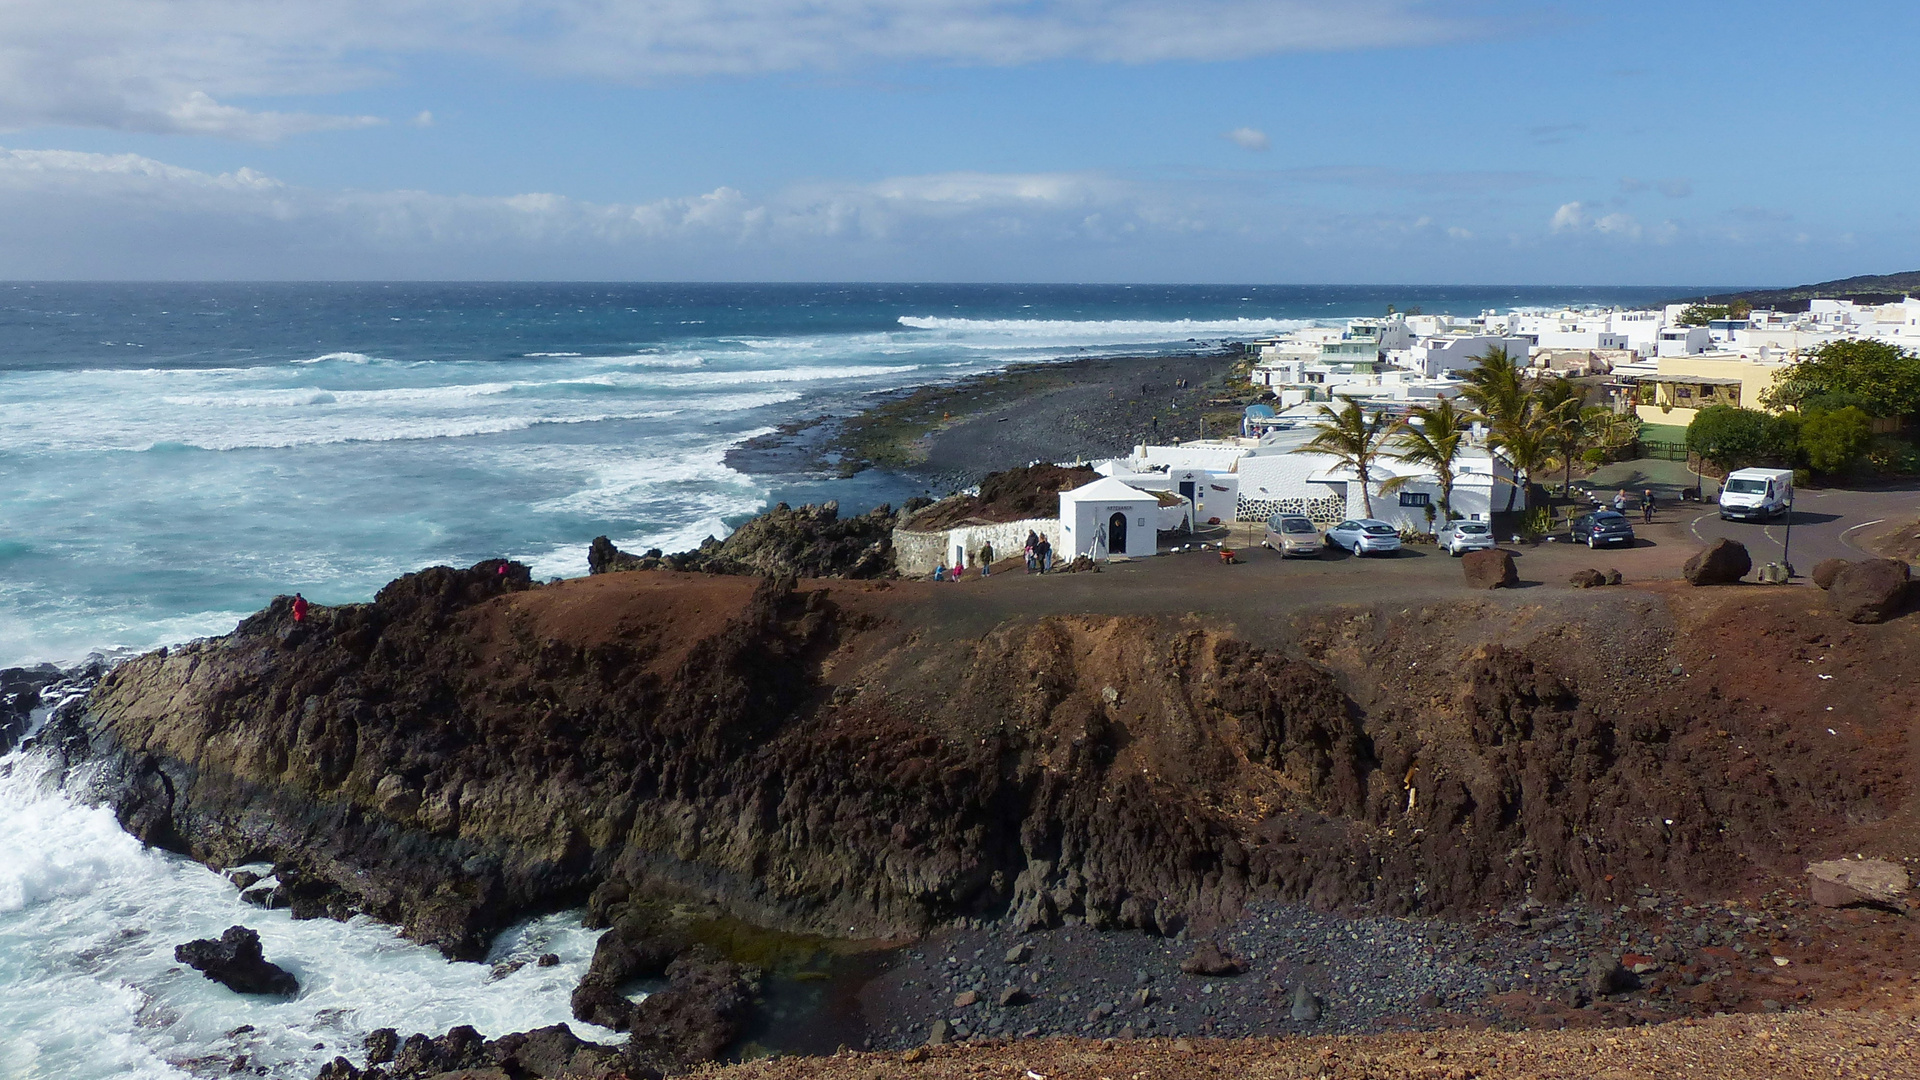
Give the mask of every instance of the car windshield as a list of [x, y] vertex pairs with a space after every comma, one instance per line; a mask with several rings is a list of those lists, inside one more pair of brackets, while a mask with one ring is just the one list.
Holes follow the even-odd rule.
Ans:
[[1311, 522], [1305, 519], [1295, 518], [1282, 521], [1282, 531], [1288, 533], [1309, 534], [1315, 531]]
[[1467, 535], [1484, 535], [1489, 531], [1487, 526], [1483, 524], [1463, 524], [1455, 527], [1459, 533]]
[[1736, 493], [1760, 493], [1765, 491], [1767, 486], [1765, 481], [1748, 478], [1735, 478], [1729, 480], [1726, 485], [1726, 490]]
[[1363, 530], [1366, 534], [1375, 536], [1394, 535], [1396, 531], [1389, 526], [1378, 524], [1371, 524], [1363, 527]]
[[1612, 526], [1624, 523], [1627, 519], [1623, 515], [1609, 512], [1594, 515], [1592, 521], [1595, 526], [1604, 527]]

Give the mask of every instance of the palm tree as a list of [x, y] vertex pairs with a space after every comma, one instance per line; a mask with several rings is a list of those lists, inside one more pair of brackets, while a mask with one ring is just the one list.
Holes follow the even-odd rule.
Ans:
[[1378, 410], [1368, 415], [1356, 401], [1349, 399], [1339, 411], [1325, 404], [1318, 406], [1321, 416], [1318, 434], [1292, 452], [1327, 455], [1354, 472], [1361, 486], [1366, 516], [1371, 518], [1370, 474], [1373, 463], [1382, 453], [1387, 440], [1401, 425]]
[[1506, 460], [1515, 473], [1506, 510], [1511, 511], [1522, 484], [1530, 482], [1534, 474], [1545, 467], [1552, 457], [1552, 428], [1559, 414], [1551, 407], [1544, 407], [1536, 386], [1504, 348], [1495, 346], [1477, 358], [1476, 366], [1461, 375], [1467, 384], [1460, 392], [1489, 424], [1488, 446]]
[[[1399, 461], [1429, 467], [1438, 478], [1440, 489], [1440, 520], [1444, 523], [1452, 520], [1451, 499], [1455, 478], [1454, 465], [1465, 445], [1473, 414], [1456, 409], [1451, 399], [1442, 398], [1433, 406], [1416, 406], [1410, 410], [1410, 422], [1402, 425], [1393, 440], [1394, 448], [1390, 456]], [[1404, 485], [1412, 477], [1398, 477], [1382, 486], [1382, 494]]]
[[1592, 441], [1592, 430], [1585, 422], [1581, 409], [1585, 394], [1584, 388], [1566, 377], [1555, 377], [1537, 382], [1534, 394], [1549, 453], [1563, 461], [1565, 468], [1563, 492], [1570, 492], [1571, 472], [1575, 459]]

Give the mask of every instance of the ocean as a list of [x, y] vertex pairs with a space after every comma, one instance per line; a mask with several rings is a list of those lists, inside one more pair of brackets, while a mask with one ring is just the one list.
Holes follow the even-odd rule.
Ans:
[[[1572, 304], [1648, 305], [1698, 288], [1501, 288], [1225, 286], [546, 284], [18, 284], [0, 285], [0, 668], [117, 655], [224, 631], [277, 595], [299, 591], [318, 603], [363, 602], [392, 577], [426, 566], [508, 556], [530, 563], [537, 578], [584, 574], [587, 542], [604, 533], [625, 549], [683, 549], [726, 532], [776, 499], [839, 497], [850, 512], [920, 492], [911, 476], [748, 476], [726, 466], [726, 449], [794, 419], [854, 408], [865, 395], [1041, 359], [1179, 351], [1398, 308], [1451, 313]], [[0, 1076], [58, 1078], [224, 1076], [238, 1053], [254, 1074], [303, 1079], [376, 1026], [435, 1032], [469, 1022], [490, 1036], [560, 1021], [594, 938], [565, 913], [528, 924], [501, 938], [495, 960], [557, 951], [562, 966], [512, 970], [446, 962], [373, 923], [300, 922], [245, 906], [218, 873], [133, 842], [104, 811], [78, 805], [52, 788], [45, 761], [21, 751], [0, 759]], [[260, 931], [269, 957], [296, 971], [309, 988], [291, 1003], [244, 1000], [172, 963], [172, 945], [240, 921]]]

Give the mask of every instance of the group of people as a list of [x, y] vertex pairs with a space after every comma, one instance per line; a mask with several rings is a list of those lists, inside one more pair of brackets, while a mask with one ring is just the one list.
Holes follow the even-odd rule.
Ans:
[[1052, 569], [1053, 557], [1052, 548], [1049, 540], [1031, 529], [1026, 538], [1024, 553], [1027, 573], [1045, 573]]
[[[1643, 523], [1652, 523], [1654, 514], [1655, 500], [1654, 491], [1650, 488], [1645, 488], [1640, 495], [1640, 507]], [[1614, 512], [1624, 514], [1629, 501], [1628, 493], [1623, 489], [1619, 489], [1612, 502]]]

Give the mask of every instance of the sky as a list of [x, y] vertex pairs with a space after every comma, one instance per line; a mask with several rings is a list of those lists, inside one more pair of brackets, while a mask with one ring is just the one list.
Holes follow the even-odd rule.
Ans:
[[16, 279], [475, 279], [1780, 285], [1920, 268], [1920, 107], [1912, 67], [1920, 4], [1525, 0], [11, 0], [0, 6], [0, 277]]

